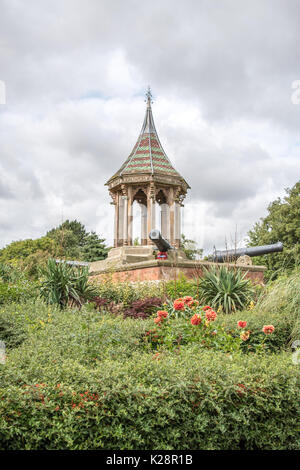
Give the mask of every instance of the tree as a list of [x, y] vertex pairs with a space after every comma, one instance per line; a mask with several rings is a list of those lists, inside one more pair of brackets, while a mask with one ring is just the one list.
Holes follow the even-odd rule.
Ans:
[[87, 234], [84, 240], [82, 251], [82, 255], [84, 260], [89, 262], [101, 260], [105, 259], [107, 257], [108, 249], [105, 245], [105, 240], [99, 238], [95, 232], [90, 232], [92, 233]]
[[72, 259], [82, 260], [82, 249], [85, 243], [85, 239], [88, 234], [83, 224], [82, 224], [76, 220], [72, 221], [66, 220], [58, 227], [54, 228], [47, 232], [47, 236], [53, 239], [59, 248], [57, 255], [61, 257]]
[[181, 237], [181, 248], [184, 252], [186, 254], [187, 258], [191, 260], [195, 260], [198, 256], [202, 256], [203, 250], [196, 247], [197, 245], [195, 241], [186, 238], [184, 234], [182, 234]]
[[283, 242], [284, 249], [283, 253], [275, 253], [254, 258], [255, 263], [268, 266], [267, 277], [270, 277], [276, 271], [284, 269], [289, 271], [299, 263], [300, 259], [300, 180], [290, 189], [285, 189], [287, 195], [283, 198], [278, 198], [268, 206], [268, 214], [265, 218], [261, 218], [248, 233], [249, 239], [248, 246], [254, 246], [275, 243], [279, 241]]

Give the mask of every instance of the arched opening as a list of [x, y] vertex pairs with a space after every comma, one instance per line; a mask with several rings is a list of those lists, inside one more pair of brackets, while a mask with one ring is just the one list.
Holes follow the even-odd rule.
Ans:
[[166, 196], [163, 190], [161, 190], [157, 193], [156, 198], [156, 200], [159, 206], [158, 212], [159, 210], [157, 221], [158, 219], [159, 225], [159, 229], [163, 237], [169, 241], [170, 241], [170, 216], [169, 205], [168, 205]]
[[147, 197], [143, 190], [139, 189], [135, 195], [134, 195], [132, 208], [133, 212], [133, 244], [136, 243], [143, 245], [147, 245], [147, 241], [148, 237], [147, 232]]

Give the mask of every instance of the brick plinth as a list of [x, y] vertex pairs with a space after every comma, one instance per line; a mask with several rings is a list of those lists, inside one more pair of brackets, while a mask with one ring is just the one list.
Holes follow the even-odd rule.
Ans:
[[[110, 275], [113, 282], [120, 282], [129, 281], [133, 282], [159, 280], [173, 280], [177, 278], [182, 274], [189, 279], [204, 275], [203, 274], [203, 266], [208, 267], [216, 263], [204, 262], [198, 262], [186, 261], [177, 266], [171, 265], [168, 261], [154, 260], [154, 261], [129, 265], [114, 270], [106, 271], [93, 271], [90, 268], [90, 276], [92, 280], [100, 280]], [[232, 269], [240, 269], [246, 273], [246, 277], [257, 283], [263, 283], [265, 267], [263, 266], [239, 266], [232, 264], [227, 264], [228, 267]]]

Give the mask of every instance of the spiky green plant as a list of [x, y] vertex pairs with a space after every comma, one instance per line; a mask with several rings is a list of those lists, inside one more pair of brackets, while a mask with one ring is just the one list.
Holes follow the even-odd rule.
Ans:
[[229, 269], [225, 266], [218, 267], [213, 267], [209, 269], [204, 269], [203, 277], [200, 282], [200, 290], [203, 300], [215, 309], [222, 308], [223, 313], [230, 313], [247, 307], [253, 297], [254, 291], [250, 280], [245, 278], [246, 273], [243, 275], [240, 269]]
[[41, 270], [41, 275], [44, 277], [41, 285], [40, 294], [49, 304], [56, 304], [63, 308], [69, 305], [74, 305], [81, 307], [86, 301], [91, 299], [97, 295], [96, 287], [88, 283], [88, 267], [74, 267], [64, 263], [58, 263], [53, 259], [49, 259], [45, 270]]

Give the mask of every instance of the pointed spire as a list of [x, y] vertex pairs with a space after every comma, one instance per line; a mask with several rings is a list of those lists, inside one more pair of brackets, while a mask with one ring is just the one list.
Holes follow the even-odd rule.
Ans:
[[152, 95], [150, 86], [148, 86], [148, 88], [145, 94], [145, 95], [147, 99], [144, 101], [147, 101], [147, 108], [151, 108], [151, 104], [153, 104]]
[[175, 170], [162, 147], [156, 130], [153, 117], [151, 104], [153, 103], [150, 85], [145, 94], [147, 103], [145, 116], [140, 134], [138, 140], [129, 156], [119, 170], [109, 181], [110, 181], [118, 176], [123, 176], [131, 174], [149, 173], [153, 175], [157, 174], [182, 178], [179, 173]]

